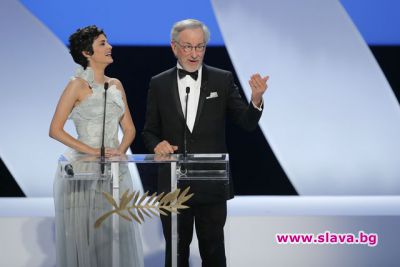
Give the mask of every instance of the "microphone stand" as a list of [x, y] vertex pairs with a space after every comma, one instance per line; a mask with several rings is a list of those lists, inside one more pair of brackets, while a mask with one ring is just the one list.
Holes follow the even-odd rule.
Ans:
[[104, 175], [105, 165], [105, 148], [104, 144], [105, 128], [106, 109], [107, 90], [109, 86], [108, 82], [105, 82], [104, 87], [104, 106], [103, 121], [102, 140], [101, 149], [100, 162], [101, 174]]
[[[190, 91], [190, 87], [186, 87], [186, 92], [185, 101], [186, 105], [185, 106], [185, 113], [184, 132], [184, 137], [183, 135], [184, 146], [183, 157], [184, 161], [187, 160], [187, 156], [188, 152], [187, 147], [187, 132], [188, 128], [187, 123], [187, 118], [188, 100]], [[184, 164], [181, 164], [180, 169], [180, 173], [184, 176], [187, 172], [186, 168]]]
[[188, 154], [187, 147], [187, 128], [188, 130], [187, 123], [187, 118], [188, 100], [190, 91], [190, 87], [186, 87], [186, 92], [185, 103], [186, 101], [185, 110], [185, 116], [184, 139], [184, 158], [186, 161], [187, 157], [187, 152]]

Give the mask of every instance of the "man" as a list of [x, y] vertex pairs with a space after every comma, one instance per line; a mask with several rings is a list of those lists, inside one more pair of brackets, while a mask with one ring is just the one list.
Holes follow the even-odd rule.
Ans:
[[[225, 130], [225, 119], [229, 118], [245, 129], [252, 130], [256, 127], [261, 116], [263, 103], [262, 97], [267, 87], [268, 76], [263, 78], [258, 74], [252, 75], [249, 82], [252, 92], [251, 103], [247, 104], [243, 101], [234, 82], [232, 73], [203, 64], [203, 59], [210, 34], [208, 28], [201, 22], [192, 18], [174, 23], [171, 33], [171, 48], [178, 61], [176, 66], [152, 78], [150, 84], [148, 95], [146, 118], [143, 134], [145, 145], [152, 153], [163, 155], [171, 153], [183, 153], [184, 143], [186, 96], [189, 90], [187, 110], [187, 153], [226, 153]], [[194, 197], [190, 204], [190, 209], [183, 210], [178, 217], [178, 234], [179, 238], [178, 251], [178, 266], [189, 266], [189, 246], [191, 242], [193, 233], [193, 226], [195, 222], [203, 266], [226, 266], [223, 229], [227, 215], [226, 200], [233, 197], [232, 187], [226, 188], [214, 183], [203, 182], [193, 183], [191, 187]], [[166, 242], [166, 266], [170, 266], [170, 242], [170, 218], [162, 216], [163, 229]], [[158, 188], [159, 192], [169, 190], [169, 180], [167, 175], [160, 175]], [[162, 173], [169, 174], [165, 169]]]

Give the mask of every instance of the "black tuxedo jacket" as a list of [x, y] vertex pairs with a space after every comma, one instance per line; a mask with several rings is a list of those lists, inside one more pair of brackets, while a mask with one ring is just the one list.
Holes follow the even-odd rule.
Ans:
[[[225, 134], [225, 119], [230, 119], [247, 131], [255, 129], [261, 116], [261, 111], [254, 108], [252, 104], [248, 104], [243, 101], [234, 82], [232, 73], [227, 71], [203, 65], [200, 93], [198, 108], [192, 133], [188, 129], [187, 142], [188, 153], [227, 153]], [[179, 150], [175, 153], [183, 153], [184, 127], [186, 127], [179, 96], [177, 80], [177, 68], [175, 67], [155, 76], [151, 79], [148, 93], [146, 119], [143, 134], [145, 145], [150, 152], [154, 154], [154, 148], [159, 142], [166, 140], [172, 145], [177, 145]], [[195, 193], [194, 199], [199, 202], [206, 202], [232, 198], [233, 194], [232, 181], [228, 187], [202, 181], [198, 183], [191, 183], [191, 191]], [[168, 188], [169, 180], [164, 178], [159, 183], [159, 192]]]

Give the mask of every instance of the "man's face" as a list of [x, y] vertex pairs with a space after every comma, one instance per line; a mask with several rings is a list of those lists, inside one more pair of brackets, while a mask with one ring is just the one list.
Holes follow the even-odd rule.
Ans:
[[186, 29], [179, 33], [177, 41], [172, 40], [171, 45], [173, 52], [184, 70], [191, 72], [198, 70], [202, 64], [205, 51], [205, 44], [206, 46], [203, 29], [199, 28], [193, 29]]

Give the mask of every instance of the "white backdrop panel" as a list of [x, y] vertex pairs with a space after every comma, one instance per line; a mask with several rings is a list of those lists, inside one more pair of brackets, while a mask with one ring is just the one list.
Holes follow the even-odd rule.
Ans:
[[366, 44], [338, 0], [251, 0], [244, 2], [240, 0], [213, 0], [214, 11], [230, 56], [241, 83], [248, 97], [252, 94], [247, 82], [252, 73], [257, 72], [270, 75], [269, 88], [265, 96], [265, 110], [260, 122], [260, 126], [279, 161], [298, 193], [302, 195], [387, 195], [400, 193], [400, 112], [398, 103], [384, 75]]

